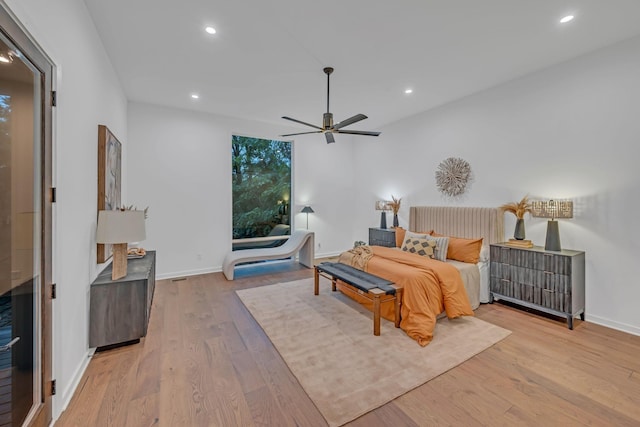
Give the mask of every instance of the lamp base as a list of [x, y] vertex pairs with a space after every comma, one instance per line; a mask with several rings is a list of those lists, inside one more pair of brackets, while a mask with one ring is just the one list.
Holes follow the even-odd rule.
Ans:
[[112, 269], [112, 280], [117, 280], [126, 276], [127, 274], [127, 243], [120, 244], [113, 244], [112, 247], [113, 256]]
[[380, 227], [381, 229], [385, 229], [387, 228], [386, 217], [386, 213], [387, 212], [383, 211], [381, 213], [381, 218]]
[[552, 251], [561, 251], [561, 247], [559, 233], [559, 223], [555, 220], [549, 220], [548, 223], [547, 229], [545, 246], [545, 250]]

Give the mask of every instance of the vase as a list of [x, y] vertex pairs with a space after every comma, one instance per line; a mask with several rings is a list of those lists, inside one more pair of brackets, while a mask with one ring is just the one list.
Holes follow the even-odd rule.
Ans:
[[517, 240], [524, 240], [525, 236], [525, 230], [524, 219], [517, 219], [514, 234], [514, 238]]
[[398, 227], [399, 225], [398, 215], [396, 214], [394, 214], [393, 221], [393, 227]]

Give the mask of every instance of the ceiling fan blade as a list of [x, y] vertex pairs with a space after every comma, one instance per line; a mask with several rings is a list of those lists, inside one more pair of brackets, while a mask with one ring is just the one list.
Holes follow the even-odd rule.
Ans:
[[350, 134], [359, 135], [374, 136], [378, 136], [382, 133], [381, 132], [361, 131], [349, 130], [337, 130], [336, 133]]
[[322, 130], [318, 131], [314, 131], [297, 133], [296, 133], [280, 135], [278, 136], [285, 137], [299, 135], [311, 134], [322, 133], [323, 131]]
[[335, 141], [334, 137], [333, 136], [332, 132], [325, 132], [325, 135], [327, 143], [334, 143]]
[[288, 120], [298, 123], [315, 128], [320, 130], [324, 130], [324, 129], [318, 126], [301, 121], [296, 119], [285, 116], [284, 116], [281, 118]]
[[358, 114], [351, 117], [340, 122], [338, 124], [334, 125], [333, 129], [339, 129], [343, 127], [347, 126], [365, 119], [367, 119], [367, 116], [363, 114]]

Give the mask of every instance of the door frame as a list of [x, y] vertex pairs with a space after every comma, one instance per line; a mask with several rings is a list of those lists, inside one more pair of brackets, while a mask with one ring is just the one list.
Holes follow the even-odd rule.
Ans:
[[52, 422], [52, 396], [53, 392], [52, 371], [52, 303], [53, 267], [52, 262], [53, 226], [52, 215], [55, 190], [52, 186], [53, 133], [52, 122], [53, 111], [52, 98], [53, 83], [55, 74], [55, 65], [22, 27], [3, 2], [0, 5], [0, 31], [18, 47], [22, 53], [41, 73], [41, 115], [40, 119], [41, 129], [40, 153], [41, 157], [41, 214], [41, 280], [40, 293], [41, 317], [40, 328], [42, 340], [41, 345], [40, 387], [41, 392], [40, 401], [35, 413], [29, 425], [34, 427], [47, 426]]

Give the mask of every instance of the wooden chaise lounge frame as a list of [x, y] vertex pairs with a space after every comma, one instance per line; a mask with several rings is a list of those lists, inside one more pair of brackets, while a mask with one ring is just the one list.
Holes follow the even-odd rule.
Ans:
[[234, 269], [237, 264], [258, 261], [282, 259], [290, 257], [298, 254], [299, 263], [309, 268], [314, 268], [313, 264], [315, 255], [314, 248], [314, 233], [306, 230], [295, 230], [287, 241], [281, 246], [270, 248], [261, 248], [232, 251], [226, 255], [223, 264], [223, 273], [228, 280], [234, 280]]

